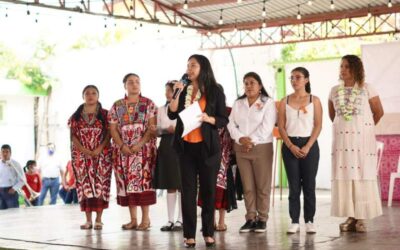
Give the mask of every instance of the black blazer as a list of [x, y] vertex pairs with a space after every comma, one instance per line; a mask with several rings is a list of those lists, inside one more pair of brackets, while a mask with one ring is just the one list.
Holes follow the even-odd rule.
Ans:
[[[227, 125], [228, 119], [227, 111], [225, 101], [225, 96], [222, 90], [217, 86], [212, 86], [210, 90], [210, 96], [206, 96], [206, 102], [205, 113], [215, 118], [215, 125], [203, 122], [201, 126], [201, 130], [203, 138], [203, 148], [202, 152], [207, 166], [219, 166], [221, 159], [221, 149], [218, 132], [218, 128], [221, 128]], [[187, 85], [180, 94], [178, 108], [176, 112], [171, 112], [168, 107], [168, 117], [172, 120], [178, 119], [175, 131], [173, 146], [178, 154], [184, 154], [184, 145], [182, 136], [183, 130], [183, 124], [178, 114], [184, 109], [185, 99], [187, 91]]]

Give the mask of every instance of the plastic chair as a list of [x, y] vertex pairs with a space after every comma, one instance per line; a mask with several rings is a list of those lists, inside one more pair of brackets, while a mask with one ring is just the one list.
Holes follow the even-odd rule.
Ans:
[[388, 206], [390, 207], [392, 204], [393, 195], [395, 180], [399, 178], [400, 178], [400, 156], [399, 159], [397, 167], [397, 172], [394, 172], [390, 174], [389, 194], [388, 201]]

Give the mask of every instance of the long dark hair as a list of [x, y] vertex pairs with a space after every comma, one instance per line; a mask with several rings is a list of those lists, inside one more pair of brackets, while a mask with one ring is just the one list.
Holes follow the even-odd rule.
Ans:
[[213, 100], [215, 95], [215, 91], [214, 93], [215, 88], [213, 87], [217, 87], [217, 84], [210, 62], [207, 57], [198, 54], [194, 54], [189, 57], [188, 61], [193, 58], [194, 59], [199, 63], [200, 67], [200, 72], [198, 78], [199, 89], [200, 89], [202, 95], [205, 94], [207, 100]]
[[349, 66], [350, 72], [354, 78], [355, 82], [356, 82], [360, 85], [358, 86], [363, 86], [363, 85], [365, 81], [365, 73], [363, 63], [359, 57], [355, 55], [346, 55], [342, 57], [342, 60], [346, 60], [348, 62]]
[[309, 72], [306, 68], [302, 67], [298, 67], [294, 68], [291, 72], [293, 73], [294, 72], [299, 72], [306, 78], [308, 78], [308, 81], [306, 85], [305, 86], [305, 91], [310, 94], [311, 92], [311, 88], [309, 76]]
[[[261, 96], [265, 98], [261, 98], [262, 103], [263, 102], [265, 101], [264, 99], [269, 97], [269, 96], [266, 90], [263, 85], [261, 78], [257, 73], [253, 72], [249, 72], [245, 74], [243, 78], [243, 83], [246, 78], [251, 77], [255, 79], [261, 87]], [[247, 97], [245, 93], [242, 96], [238, 97], [238, 100], [243, 99]]]
[[[106, 117], [104, 117], [102, 110], [102, 106], [100, 102], [97, 103], [98, 107], [98, 111], [96, 115], [96, 118], [100, 120], [102, 124], [103, 130], [102, 128], [103, 139], [104, 141], [104, 135], [106, 131]], [[81, 119], [82, 115], [81, 115], [84, 108], [84, 104], [81, 104], [77, 109], [72, 116], [72, 119], [76, 121], [80, 121], [78, 120]], [[86, 86], [85, 86], [82, 92], [82, 97], [83, 97], [85, 92], [90, 88], [95, 89], [99, 96], [99, 91], [97, 87], [94, 85], [88, 85]]]

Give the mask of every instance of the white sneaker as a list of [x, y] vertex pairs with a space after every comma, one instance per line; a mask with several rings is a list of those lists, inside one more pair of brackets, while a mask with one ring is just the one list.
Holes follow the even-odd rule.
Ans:
[[308, 222], [305, 224], [306, 228], [306, 233], [309, 234], [315, 234], [316, 232], [316, 230], [314, 224], [312, 222]]
[[299, 223], [292, 223], [287, 231], [288, 234], [292, 234], [296, 233], [300, 231], [300, 228]]

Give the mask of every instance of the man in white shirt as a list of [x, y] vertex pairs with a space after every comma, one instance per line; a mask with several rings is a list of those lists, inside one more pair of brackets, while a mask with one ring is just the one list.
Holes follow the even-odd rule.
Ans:
[[39, 198], [39, 205], [43, 205], [45, 199], [48, 191], [50, 191], [50, 205], [56, 204], [58, 194], [60, 185], [60, 181], [59, 176], [63, 176], [64, 172], [62, 166], [60, 162], [55, 155], [55, 144], [49, 143], [47, 149], [47, 154], [38, 161], [41, 173], [42, 179], [42, 187]]
[[19, 208], [18, 198], [19, 196], [16, 190], [20, 190], [24, 184], [24, 180], [25, 176], [22, 168], [20, 164], [11, 158], [11, 148], [8, 144], [4, 144], [1, 148], [0, 174], [0, 210], [11, 208]]

